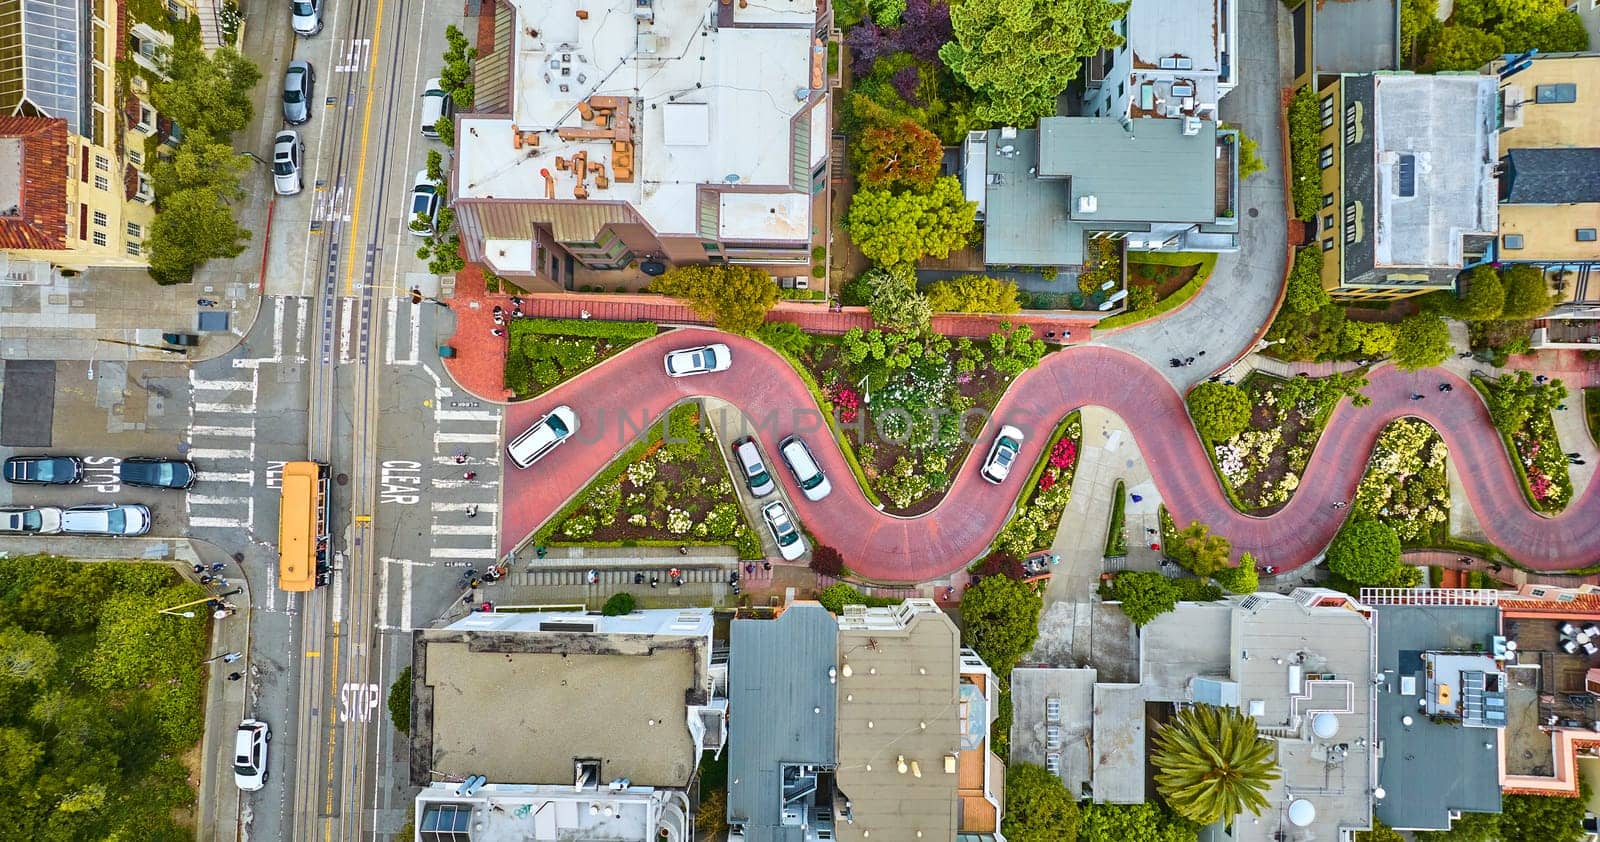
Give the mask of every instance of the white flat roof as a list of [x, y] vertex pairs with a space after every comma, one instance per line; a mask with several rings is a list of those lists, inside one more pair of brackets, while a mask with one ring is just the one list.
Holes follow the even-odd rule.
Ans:
[[720, 199], [719, 232], [721, 238], [739, 240], [806, 240], [810, 236], [808, 212], [810, 197], [805, 194], [722, 193]]
[[[556, 167], [555, 158], [571, 159], [581, 151], [609, 178], [604, 189], [587, 173], [588, 199], [630, 202], [660, 234], [693, 235], [698, 227], [697, 186], [702, 184], [768, 186], [788, 194], [792, 171], [792, 121], [808, 104], [813, 76], [815, 4], [813, 0], [764, 0], [737, 11], [735, 20], [767, 24], [761, 28], [707, 26], [717, 13], [718, 0], [653, 0], [651, 21], [636, 16], [637, 0], [516, 0], [517, 21], [512, 116], [461, 119], [458, 131], [457, 198], [545, 199], [547, 169], [559, 200], [575, 200], [576, 173]], [[597, 123], [583, 121], [579, 106], [591, 96], [629, 99], [634, 180], [617, 180], [612, 138], [562, 140], [557, 129], [595, 129]], [[810, 231], [808, 215], [794, 224]], [[538, 146], [526, 142], [536, 132]]]
[[484, 258], [496, 272], [532, 272], [534, 259], [534, 241], [530, 239], [505, 240], [501, 239], [487, 239], [484, 244]]

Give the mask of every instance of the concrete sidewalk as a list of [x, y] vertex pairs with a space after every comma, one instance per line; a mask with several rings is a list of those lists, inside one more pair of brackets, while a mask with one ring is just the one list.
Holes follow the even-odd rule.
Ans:
[[[240, 343], [256, 319], [261, 301], [253, 285], [238, 283], [197, 283], [168, 286], [157, 285], [143, 269], [98, 269], [72, 277], [57, 277], [50, 286], [0, 286], [0, 357], [9, 359], [82, 360], [200, 361], [224, 355]], [[201, 344], [186, 356], [160, 350], [163, 332], [198, 333]], [[198, 332], [200, 314], [227, 315], [227, 330]], [[200, 298], [217, 302], [214, 306], [200, 307]]]

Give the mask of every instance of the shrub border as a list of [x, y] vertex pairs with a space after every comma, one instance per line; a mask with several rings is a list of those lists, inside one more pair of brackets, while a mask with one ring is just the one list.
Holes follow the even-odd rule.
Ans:
[[[1096, 324], [1095, 330], [1107, 330], [1137, 323], [1163, 315], [1189, 302], [1208, 282], [1215, 267], [1216, 253], [1200, 253], [1204, 256], [1199, 264], [1202, 268], [1191, 280], [1148, 310], [1124, 312], [1104, 319]], [[1197, 265], [1189, 263], [1181, 263], [1151, 260], [1130, 260], [1129, 263], [1145, 263], [1153, 265]]]
[[1125, 504], [1126, 490], [1124, 481], [1119, 478], [1114, 487], [1114, 498], [1110, 513], [1104, 557], [1109, 558], [1125, 557], [1128, 552], [1125, 531]]
[[[1567, 481], [1568, 499], [1559, 509], [1548, 509], [1534, 497], [1526, 470], [1520, 460], [1515, 443], [1509, 434], [1496, 428], [1497, 433], [1501, 439], [1507, 456], [1517, 477], [1525, 500], [1533, 512], [1543, 517], [1552, 518], [1562, 513], [1572, 501], [1572, 492], [1569, 472]], [[1492, 406], [1489, 383], [1481, 377], [1475, 374], [1469, 377], [1474, 387], [1479, 393], [1486, 407]]]

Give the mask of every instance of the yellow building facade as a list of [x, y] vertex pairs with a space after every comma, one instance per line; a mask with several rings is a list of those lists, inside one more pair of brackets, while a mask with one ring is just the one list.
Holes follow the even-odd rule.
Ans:
[[1499, 137], [1501, 165], [1499, 261], [1552, 265], [1600, 265], [1600, 198], [1595, 167], [1600, 165], [1600, 111], [1594, 100], [1600, 93], [1600, 53], [1538, 56], [1503, 79], [1500, 89], [1503, 127]]

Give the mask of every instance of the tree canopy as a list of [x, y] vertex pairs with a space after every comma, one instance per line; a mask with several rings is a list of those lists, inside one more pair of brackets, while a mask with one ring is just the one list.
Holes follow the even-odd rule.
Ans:
[[1079, 836], [1080, 812], [1077, 800], [1060, 779], [1043, 767], [1033, 763], [1012, 763], [1005, 770], [1005, 807], [1001, 830], [1009, 842], [1060, 842], [1073, 840]]
[[224, 144], [231, 141], [233, 134], [248, 125], [254, 114], [252, 91], [261, 76], [259, 69], [247, 58], [231, 47], [223, 46], [208, 57], [196, 38], [177, 38], [167, 54], [165, 77], [156, 83], [151, 90], [151, 98], [157, 109], [182, 127], [187, 138], [198, 132]]
[[1231, 438], [1244, 430], [1250, 421], [1251, 406], [1248, 394], [1241, 387], [1218, 382], [1206, 382], [1196, 386], [1187, 394], [1186, 401], [1190, 414], [1198, 431], [1203, 438], [1211, 442], [1221, 442]]
[[1289, 273], [1283, 307], [1300, 314], [1310, 314], [1330, 304], [1332, 299], [1322, 285], [1320, 272], [1324, 263], [1321, 248], [1307, 247], [1296, 251]]
[[778, 288], [773, 278], [761, 270], [746, 266], [726, 265], [687, 265], [673, 268], [650, 283], [650, 291], [684, 299], [702, 316], [712, 319], [717, 328], [732, 333], [752, 335], [761, 327], [766, 315], [778, 299]]
[[1146, 625], [1157, 617], [1174, 609], [1179, 599], [1179, 591], [1170, 578], [1158, 572], [1146, 571], [1127, 571], [1117, 574], [1109, 586], [1110, 598], [1120, 601], [1123, 612], [1136, 626]]
[[1196, 842], [1198, 826], [1157, 803], [1146, 802], [1126, 805], [1110, 804], [1087, 804], [1082, 807], [1082, 815], [1077, 842]]
[[1016, 581], [1004, 576], [990, 576], [965, 590], [960, 604], [963, 629], [963, 640], [998, 674], [1005, 675], [1032, 649], [1038, 633], [1038, 621], [1043, 601], [1028, 583]]
[[868, 309], [876, 325], [888, 331], [896, 333], [920, 333], [929, 329], [932, 313], [926, 298], [917, 291], [915, 273], [908, 264], [890, 267], [879, 267], [867, 270], [864, 274], [868, 290]]
[[1178, 532], [1171, 545], [1166, 548], [1169, 555], [1181, 566], [1198, 576], [1205, 578], [1213, 576], [1219, 571], [1229, 566], [1231, 553], [1231, 544], [1226, 538], [1212, 533], [1208, 525], [1198, 522], [1191, 522], [1188, 526]]
[[1537, 382], [1530, 371], [1520, 370], [1503, 374], [1489, 384], [1487, 402], [1491, 419], [1497, 429], [1508, 435], [1522, 430], [1535, 415], [1548, 414], [1564, 401], [1568, 393], [1562, 381], [1558, 379], [1541, 384]]
[[1443, 362], [1452, 349], [1448, 325], [1439, 316], [1428, 313], [1416, 313], [1402, 320], [1397, 331], [1394, 352], [1394, 363], [1401, 369], [1414, 370], [1436, 366]]
[[1486, 321], [1500, 318], [1505, 302], [1505, 288], [1497, 271], [1491, 265], [1483, 264], [1464, 274], [1458, 282], [1461, 290], [1457, 297], [1445, 292], [1430, 294], [1430, 298], [1438, 296], [1437, 300], [1446, 314], [1461, 319], [1471, 321]]
[[1327, 552], [1327, 560], [1330, 571], [1359, 585], [1383, 586], [1391, 582], [1400, 564], [1401, 547], [1399, 539], [1393, 528], [1380, 521], [1367, 519], [1347, 521], [1335, 536]]
[[980, 274], [969, 274], [946, 280], [938, 281], [928, 286], [926, 295], [929, 306], [935, 312], [979, 313], [1008, 315], [1020, 312], [1016, 283]]
[[869, 189], [907, 189], [915, 191], [932, 190], [934, 180], [940, 175], [943, 148], [939, 137], [910, 118], [904, 118], [890, 125], [872, 126], [865, 129], [851, 146], [860, 186]]
[[980, 96], [976, 116], [994, 124], [1030, 127], [1040, 118], [1054, 114], [1058, 96], [1076, 76], [1083, 57], [1124, 43], [1112, 26], [1125, 16], [1130, 3], [1105, 0], [997, 0], [953, 4], [949, 15], [955, 39], [939, 48], [939, 56], [955, 75]]
[[1259, 576], [1253, 556], [1248, 552], [1243, 554], [1238, 565], [1220, 567], [1212, 573], [1213, 579], [1221, 586], [1231, 593], [1238, 594], [1254, 594], [1259, 588]]
[[157, 214], [149, 229], [149, 274], [160, 284], [184, 283], [192, 279], [194, 272], [208, 259], [236, 257], [244, 251], [252, 232], [238, 225], [226, 200], [227, 195], [214, 188], [199, 187], [192, 189], [181, 189], [160, 197]]
[[1518, 264], [1505, 269], [1501, 272], [1501, 281], [1504, 287], [1504, 301], [1500, 318], [1508, 320], [1525, 320], [1543, 316], [1553, 305], [1553, 296], [1541, 267], [1523, 264]]
[[1280, 778], [1273, 756], [1273, 742], [1258, 735], [1255, 721], [1235, 708], [1200, 704], [1180, 711], [1157, 731], [1151, 760], [1156, 769], [1156, 785], [1166, 803], [1185, 818], [1203, 825], [1221, 820], [1228, 823], [1243, 813], [1259, 814], [1269, 806], [1265, 796], [1270, 782]]
[[863, 189], [856, 192], [846, 216], [845, 225], [852, 240], [868, 259], [880, 265], [911, 265], [926, 254], [942, 259], [968, 242], [976, 224], [976, 203], [967, 201], [959, 180], [952, 175], [935, 179], [931, 190], [898, 192], [879, 189]]

